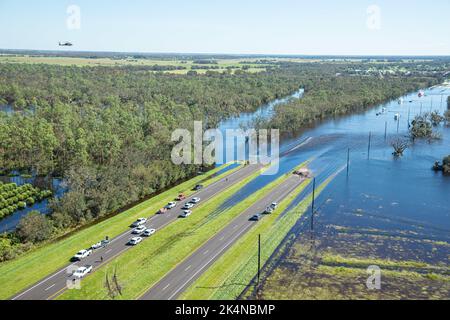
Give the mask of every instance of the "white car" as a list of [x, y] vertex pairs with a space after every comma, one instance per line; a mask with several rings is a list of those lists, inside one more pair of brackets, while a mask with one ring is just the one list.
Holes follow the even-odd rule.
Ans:
[[148, 229], [144, 231], [143, 236], [149, 237], [149, 236], [153, 235], [156, 231], [155, 229]]
[[196, 197], [194, 198], [190, 201], [192, 204], [197, 204], [202, 200], [200, 198]]
[[185, 218], [189, 217], [192, 213], [192, 211], [190, 210], [184, 210], [180, 217]]
[[92, 249], [88, 249], [86, 250], [82, 250], [78, 252], [78, 253], [73, 256], [73, 260], [77, 260], [79, 261], [87, 257], [92, 254]]
[[147, 219], [145, 218], [140, 218], [132, 224], [132, 227], [138, 227], [146, 223], [147, 221]]
[[186, 203], [183, 208], [183, 210], [188, 210], [194, 207], [194, 204], [190, 203]]
[[139, 234], [143, 233], [146, 229], [146, 227], [144, 226], [140, 226], [136, 228], [132, 231], [132, 234]]
[[277, 202], [273, 202], [270, 207], [275, 210], [278, 206], [278, 203]]
[[130, 245], [134, 246], [140, 243], [140, 241], [141, 243], [143, 239], [140, 237], [134, 237], [130, 239], [128, 243]]
[[175, 202], [170, 202], [164, 207], [167, 209], [172, 209], [176, 207], [177, 203]]
[[264, 214], [272, 214], [274, 211], [274, 209], [271, 205], [269, 208], [268, 206], [264, 212]]
[[94, 244], [90, 247], [92, 248], [90, 249], [95, 250], [100, 248], [103, 247], [103, 242], [99, 242]]
[[93, 268], [91, 265], [89, 265], [87, 266], [78, 268], [73, 274], [74, 277], [79, 279], [84, 278], [87, 274], [91, 272]]

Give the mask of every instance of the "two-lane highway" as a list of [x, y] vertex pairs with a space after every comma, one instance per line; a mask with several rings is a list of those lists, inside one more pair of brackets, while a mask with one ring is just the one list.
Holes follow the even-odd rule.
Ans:
[[140, 298], [142, 300], [168, 300], [175, 299], [197, 279], [217, 260], [243, 235], [259, 222], [249, 220], [253, 215], [261, 213], [273, 202], [280, 202], [301, 184], [305, 180], [299, 176], [293, 175], [283, 183], [274, 189], [267, 195], [252, 205], [225, 227], [216, 235], [207, 242], [171, 271]]
[[[12, 298], [14, 300], [45, 300], [52, 299], [74, 285], [72, 281], [72, 273], [79, 267], [89, 265], [93, 266], [93, 272], [101, 266], [127, 250], [131, 248], [128, 244], [129, 239], [133, 237], [131, 229], [111, 240], [107, 247], [95, 250], [93, 254], [79, 262], [73, 263], [68, 265], [44, 279]], [[154, 215], [150, 217], [145, 225], [148, 228], [152, 228], [158, 231], [177, 219], [182, 212], [181, 208], [194, 197], [201, 197], [201, 203], [205, 202], [226, 189], [248, 177], [252, 174], [261, 169], [261, 165], [248, 165], [228, 175], [216, 182], [195, 193], [183, 201], [180, 201], [175, 208], [164, 214]], [[100, 239], [92, 239], [94, 243]], [[151, 237], [147, 239], [143, 241], [150, 241]]]

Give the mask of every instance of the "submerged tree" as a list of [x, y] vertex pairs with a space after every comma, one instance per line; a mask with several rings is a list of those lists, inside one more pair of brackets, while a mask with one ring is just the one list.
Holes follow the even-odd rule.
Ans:
[[430, 120], [433, 126], [437, 126], [441, 124], [445, 119], [445, 117], [440, 114], [439, 111], [435, 111], [430, 114]]
[[446, 174], [450, 174], [450, 155], [445, 158], [444, 157], [443, 164], [443, 172]]
[[417, 115], [411, 123], [410, 132], [411, 137], [413, 140], [418, 139], [438, 139], [440, 138], [439, 134], [433, 131], [433, 122], [432, 117], [430, 113], [426, 113], [422, 115]]
[[407, 149], [409, 144], [407, 140], [405, 139], [398, 138], [391, 143], [391, 144], [394, 149], [393, 155], [397, 157], [401, 157], [406, 149]]

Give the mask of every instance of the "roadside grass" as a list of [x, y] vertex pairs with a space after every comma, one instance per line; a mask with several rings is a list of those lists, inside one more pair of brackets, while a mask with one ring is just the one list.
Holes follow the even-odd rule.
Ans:
[[[14, 260], [5, 262], [0, 264], [0, 299], [7, 299], [25, 289], [43, 278], [67, 265], [72, 255], [80, 249], [85, 248], [102, 239], [107, 235], [112, 238], [126, 231], [131, 223], [140, 217], [153, 215], [159, 209], [172, 200], [180, 193], [193, 194], [191, 190], [193, 186], [220, 171], [232, 164], [226, 164], [189, 180], [137, 205], [126, 211], [60, 240], [45, 244], [21, 256]], [[226, 176], [240, 169], [241, 165], [215, 177], [210, 178], [203, 183], [206, 186], [213, 183]]]
[[167, 227], [161, 232], [155, 234], [150, 241], [145, 241], [137, 247], [123, 253], [107, 265], [102, 267], [83, 281], [81, 290], [72, 290], [64, 292], [58, 299], [65, 300], [109, 299], [104, 283], [106, 275], [116, 272], [119, 282], [122, 287], [122, 296], [115, 298], [128, 300], [139, 298], [165, 275], [173, 269], [193, 252], [207, 241], [253, 203], [284, 182], [291, 174], [282, 175], [271, 183], [265, 186], [231, 208], [219, 214], [213, 214], [226, 200], [262, 173], [258, 171], [252, 175], [201, 205], [188, 220], [178, 220]]
[[[300, 204], [280, 217], [280, 214], [284, 212], [292, 201], [306, 188], [311, 181], [308, 179], [293, 191], [289, 196], [282, 200], [276, 213], [267, 216], [240, 239], [195, 282], [181, 295], [180, 299], [185, 300], [235, 300], [251, 283], [257, 272], [257, 253], [258, 247], [257, 243], [258, 235], [261, 234], [261, 265], [264, 265], [297, 221], [301, 215], [303, 215], [312, 201], [312, 194], [308, 195]], [[318, 196], [333, 179], [329, 178], [316, 189], [316, 193]]]

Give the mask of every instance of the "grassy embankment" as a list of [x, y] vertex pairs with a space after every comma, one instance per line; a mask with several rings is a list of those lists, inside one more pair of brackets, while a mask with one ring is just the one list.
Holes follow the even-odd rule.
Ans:
[[173, 223], [162, 232], [155, 234], [150, 241], [144, 242], [139, 246], [121, 255], [111, 263], [85, 279], [81, 290], [66, 291], [57, 299], [109, 299], [104, 283], [106, 274], [111, 274], [116, 270], [119, 281], [123, 289], [123, 295], [117, 299], [136, 299], [142, 295], [166, 274], [198, 248], [252, 204], [269, 193], [292, 175], [290, 173], [282, 176], [259, 190], [229, 209], [219, 214], [214, 211], [230, 197], [252, 180], [260, 175], [259, 171], [238, 184], [226, 190], [219, 195], [197, 207], [193, 215], [186, 220], [179, 220]]
[[[249, 284], [255, 276], [257, 271], [257, 240], [258, 234], [261, 234], [261, 263], [264, 264], [269, 258], [297, 221], [301, 215], [305, 213], [312, 200], [312, 194], [309, 195], [296, 207], [280, 217], [280, 214], [284, 212], [292, 201], [302, 192], [311, 181], [308, 180], [297, 188], [287, 197], [280, 204], [279, 209], [273, 214], [266, 217], [239, 240], [192, 285], [186, 291], [181, 297], [181, 299], [192, 300], [209, 299], [220, 300], [235, 300]], [[332, 179], [331, 177], [319, 186], [316, 190], [316, 195], [320, 194]]]
[[14, 260], [5, 262], [0, 265], [0, 299], [6, 299], [10, 297], [31, 285], [53, 272], [54, 272], [67, 265], [70, 258], [74, 253], [83, 248], [91, 245], [107, 235], [112, 238], [120, 234], [129, 228], [129, 225], [138, 218], [142, 216], [149, 216], [153, 214], [168, 202], [173, 200], [181, 191], [191, 195], [191, 188], [201, 181], [208, 179], [203, 183], [206, 186], [241, 168], [241, 166], [232, 169], [218, 176], [207, 179], [224, 168], [229, 165], [224, 165], [187, 181], [156, 196], [124, 212], [78, 232], [68, 237], [61, 240], [46, 244], [27, 253]]

